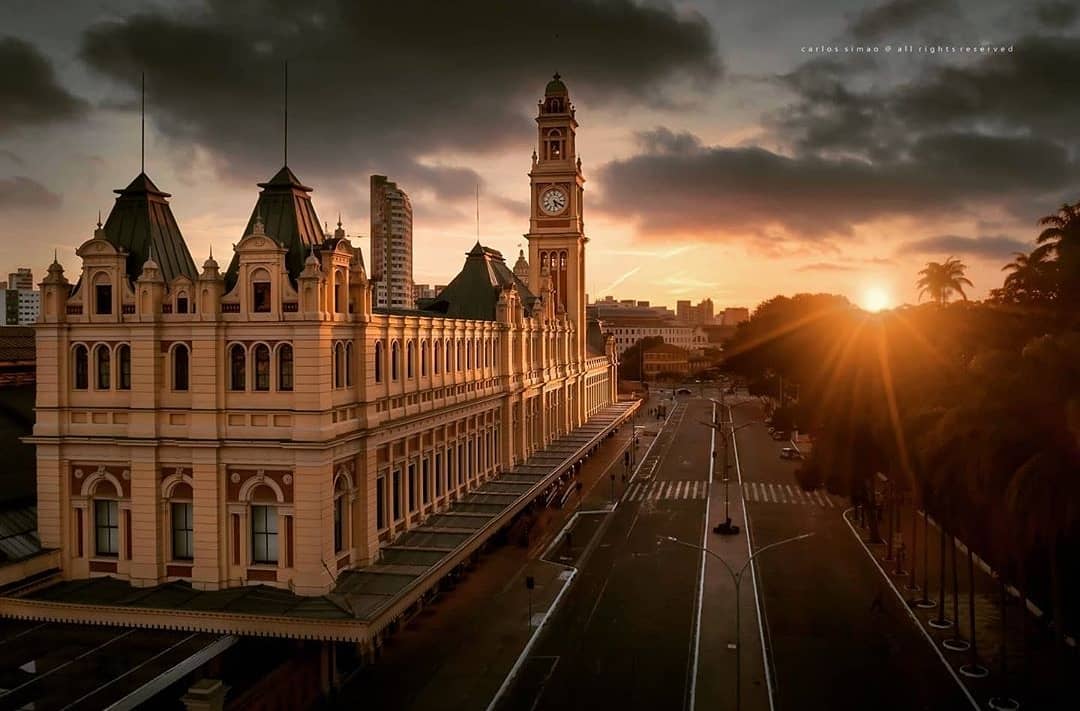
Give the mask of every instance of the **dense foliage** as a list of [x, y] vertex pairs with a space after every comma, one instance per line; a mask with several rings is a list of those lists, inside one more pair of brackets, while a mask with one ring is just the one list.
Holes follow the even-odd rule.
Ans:
[[968, 283], [957, 260], [928, 264], [916, 282], [932, 302], [878, 314], [865, 313], [838, 296], [821, 294], [774, 298], [760, 305], [726, 345], [726, 368], [752, 382], [777, 377], [798, 385], [798, 401], [789, 405], [800, 429], [814, 434], [813, 453], [798, 476], [803, 486], [823, 481], [831, 490], [851, 496], [855, 503], [866, 499], [876, 472], [885, 473], [952, 534], [965, 540], [1016, 586], [1051, 611], [1056, 635], [1080, 630], [1080, 574], [1073, 563], [1080, 548], [1080, 331], [1076, 307], [1080, 301], [1080, 205], [1067, 207], [1040, 222], [1045, 226], [1033, 255], [1019, 255], [1006, 269], [1005, 283], [984, 303], [948, 300]]

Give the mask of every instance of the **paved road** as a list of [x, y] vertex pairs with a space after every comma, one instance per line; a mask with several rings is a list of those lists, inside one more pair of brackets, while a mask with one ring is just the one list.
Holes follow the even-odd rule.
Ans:
[[[774, 671], [776, 708], [782, 711], [814, 709], [932, 709], [971, 709], [955, 682], [881, 578], [840, 517], [846, 504], [839, 497], [807, 496], [796, 488], [793, 473], [796, 463], [779, 459], [782, 443], [772, 440], [763, 426], [751, 425], [736, 432], [737, 448], [755, 550], [778, 540], [812, 531], [815, 537], [772, 550], [759, 558], [759, 580], [766, 631]], [[732, 408], [736, 425], [763, 418], [759, 404], [747, 401]], [[881, 606], [873, 604], [880, 594]]]
[[710, 459], [710, 431], [698, 423], [711, 418], [712, 403], [694, 398], [672, 410], [670, 421], [643, 462], [638, 479], [627, 488], [617, 509], [604, 521], [592, 552], [582, 559], [578, 576], [539, 638], [521, 672], [500, 705], [503, 709], [595, 709], [602, 708], [678, 710], [687, 708], [692, 684], [700, 566], [700, 555], [696, 551], [657, 544], [657, 536], [673, 536], [683, 540], [700, 542], [703, 530]]

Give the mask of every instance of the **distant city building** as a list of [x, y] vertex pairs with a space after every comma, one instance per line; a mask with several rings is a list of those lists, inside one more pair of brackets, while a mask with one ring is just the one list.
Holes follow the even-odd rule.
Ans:
[[18, 268], [16, 272], [9, 273], [6, 288], [12, 289], [29, 290], [33, 290], [34, 286], [32, 270], [29, 268]]
[[629, 348], [644, 338], [653, 337], [660, 337], [667, 343], [698, 353], [708, 344], [708, 339], [702, 327], [690, 326], [675, 321], [655, 319], [629, 318], [601, 319], [601, 327], [605, 335], [614, 337], [617, 352], [620, 356]]
[[414, 303], [419, 304], [421, 300], [434, 300], [441, 291], [446, 288], [446, 285], [413, 284], [413, 295]]
[[375, 307], [411, 309], [415, 306], [413, 286], [413, 247], [411, 202], [406, 192], [382, 175], [372, 175], [370, 182], [371, 256], [372, 279], [375, 289]]
[[681, 300], [677, 302], [676, 312], [676, 316], [678, 320], [686, 324], [699, 325], [712, 324], [714, 320], [714, 306], [711, 299], [705, 299], [695, 306], [688, 300]]
[[27, 326], [32, 325], [37, 321], [40, 310], [40, 292], [32, 289], [23, 289], [7, 288], [0, 291], [0, 316], [3, 326]]
[[664, 343], [647, 348], [643, 353], [642, 362], [643, 375], [647, 379], [653, 379], [663, 373], [668, 373], [680, 375], [686, 375], [690, 373], [690, 353], [685, 349], [670, 344]]
[[589, 304], [588, 309], [591, 315], [602, 320], [611, 317], [615, 318], [635, 316], [642, 318], [674, 319], [676, 315], [674, 311], [664, 306], [651, 306], [649, 300], [636, 300], [632, 299], [616, 300], [609, 295], [600, 300]]
[[722, 326], [735, 326], [749, 320], [750, 316], [748, 307], [730, 307], [723, 310], [720, 322]]

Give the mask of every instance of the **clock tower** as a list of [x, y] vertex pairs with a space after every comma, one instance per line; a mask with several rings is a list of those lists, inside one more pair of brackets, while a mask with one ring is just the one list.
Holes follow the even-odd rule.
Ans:
[[556, 309], [564, 310], [575, 326], [576, 359], [583, 360], [585, 355], [585, 242], [583, 219], [583, 179], [580, 159], [577, 154], [575, 109], [569, 98], [566, 86], [557, 73], [547, 85], [544, 98], [538, 102], [538, 143], [533, 155], [530, 177], [530, 232], [524, 236], [529, 240], [529, 288], [536, 294], [539, 290], [541, 277], [546, 268], [556, 292]]

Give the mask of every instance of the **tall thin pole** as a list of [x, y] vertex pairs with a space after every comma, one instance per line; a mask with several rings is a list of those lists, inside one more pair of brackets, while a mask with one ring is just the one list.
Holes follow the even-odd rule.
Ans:
[[287, 167], [288, 120], [288, 62], [285, 60], [283, 68], [283, 165]]
[[476, 183], [476, 231], [477, 243], [480, 239], [480, 217], [479, 194], [479, 183]]
[[145, 173], [145, 72], [142, 72], [141, 79], [141, 102], [140, 109], [141, 131], [140, 173]]

